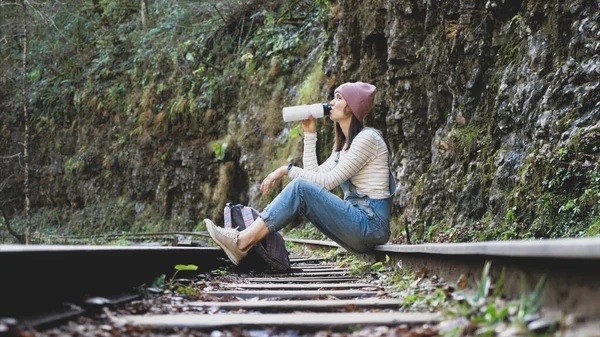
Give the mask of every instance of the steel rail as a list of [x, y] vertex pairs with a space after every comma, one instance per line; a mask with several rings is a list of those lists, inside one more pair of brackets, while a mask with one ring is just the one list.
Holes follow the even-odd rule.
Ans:
[[114, 233], [104, 234], [82, 235], [75, 236], [57, 235], [44, 235], [44, 237], [54, 239], [88, 239], [111, 238], [134, 237], [151, 237], [160, 236], [181, 235], [196, 236], [211, 237], [207, 232], [157, 232], [153, 233]]
[[[464, 243], [445, 243], [408, 245], [390, 244], [376, 246], [371, 254], [361, 255], [368, 261], [385, 261], [389, 259], [393, 268], [405, 268], [437, 275], [451, 282], [463, 277], [470, 279], [470, 283], [476, 285], [486, 261], [492, 261], [491, 276], [497, 281], [504, 270], [504, 280], [505, 294], [514, 298], [521, 297], [524, 285], [531, 291], [543, 276], [547, 277], [543, 304], [547, 307], [559, 309], [569, 312], [577, 311], [588, 317], [600, 317], [600, 242], [600, 238], [574, 238], [572, 239], [554, 239], [519, 241], [503, 241]], [[334, 242], [285, 238], [290, 242], [331, 249], [340, 247]]]
[[[33, 307], [38, 311], [51, 310], [60, 304], [67, 302], [76, 303], [93, 296], [103, 297], [132, 290], [134, 286], [148, 285], [162, 272], [172, 277], [175, 264], [195, 264], [200, 268], [195, 274], [212, 270], [230, 264], [220, 248], [113, 246], [32, 246], [9, 245], [0, 247], [0, 267], [4, 275], [0, 279], [0, 287], [3, 291], [0, 306], [0, 317], [30, 314]], [[451, 282], [461, 276], [467, 276], [476, 284], [485, 261], [494, 260], [492, 276], [498, 278], [502, 268], [506, 268], [505, 286], [508, 296], [519, 297], [521, 289], [521, 275], [525, 275], [525, 282], [532, 288], [542, 275], [548, 275], [545, 306], [566, 310], [583, 312], [592, 317], [600, 316], [600, 300], [600, 238], [551, 240], [486, 242], [458, 244], [388, 245], [376, 246], [373, 253], [361, 256], [371, 261], [392, 261], [387, 265], [396, 268], [405, 268], [437, 275]], [[231, 284], [233, 288], [249, 288], [244, 290], [225, 290], [213, 292], [212, 296], [300, 298], [316, 296], [311, 289], [316, 288], [323, 292], [346, 271], [322, 265], [309, 266], [305, 263], [323, 263], [322, 259], [297, 257], [292, 259], [300, 269], [285, 277], [255, 279], [245, 278], [245, 282], [262, 282], [264, 290], [252, 290], [256, 285]], [[373, 296], [372, 290], [355, 291], [350, 289], [357, 286], [349, 283], [337, 290], [326, 290], [339, 297]], [[338, 250], [339, 245], [330, 241], [287, 239], [286, 241]], [[164, 326], [190, 324], [165, 317], [161, 317]], [[131, 318], [140, 325], [148, 324], [142, 319]], [[77, 315], [77, 309], [71, 312], [57, 317]], [[241, 316], [238, 324], [249, 325], [251, 321], [244, 321]], [[295, 292], [298, 288], [302, 288], [302, 295]], [[351, 282], [350, 278], [340, 282]]]
[[0, 280], [1, 297], [0, 308], [0, 317], [21, 315], [30, 313], [33, 307], [39, 310], [48, 310], [65, 302], [77, 302], [86, 297], [101, 296], [131, 291], [135, 287], [145, 284], [150, 285], [155, 278], [163, 272], [170, 278], [175, 271], [174, 266], [178, 264], [193, 264], [199, 266], [199, 272], [213, 270], [229, 263], [221, 249], [213, 247], [152, 247], [130, 246], [91, 246], [8, 245], [0, 247], [0, 266], [2, 273]]
[[556, 239], [508, 241], [497, 241], [466, 243], [442, 243], [411, 245], [380, 245], [375, 247], [375, 252], [405, 254], [429, 254], [469, 256], [502, 257], [558, 259], [568, 259], [591, 260], [600, 261], [600, 238], [574, 238], [572, 239]]

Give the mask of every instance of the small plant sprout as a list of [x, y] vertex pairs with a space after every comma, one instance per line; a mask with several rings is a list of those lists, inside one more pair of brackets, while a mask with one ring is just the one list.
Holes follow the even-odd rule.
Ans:
[[199, 291], [190, 286], [182, 285], [178, 282], [174, 281], [176, 276], [180, 271], [196, 271], [199, 267], [195, 265], [180, 265], [175, 265], [175, 272], [173, 276], [169, 282], [169, 288], [176, 288], [177, 292], [183, 295], [190, 296], [195, 296], [199, 295]]
[[221, 276], [225, 276], [229, 274], [230, 272], [230, 270], [226, 267], [220, 267], [215, 271]]
[[529, 294], [526, 289], [524, 280], [522, 277], [522, 287], [520, 299], [511, 301], [501, 300], [504, 290], [505, 268], [503, 268], [497, 283], [493, 288], [490, 275], [491, 262], [487, 261], [483, 269], [481, 279], [475, 293], [468, 294], [464, 291], [457, 291], [453, 297], [459, 300], [446, 312], [452, 317], [465, 317], [471, 324], [458, 326], [446, 331], [442, 331], [442, 336], [460, 336], [471, 335], [468, 330], [477, 336], [493, 336], [497, 331], [510, 328], [517, 330], [521, 333], [528, 333], [527, 326], [527, 318], [538, 312], [541, 308], [540, 299], [547, 276], [542, 276], [533, 292]]
[[372, 266], [371, 264], [371, 269], [372, 273], [378, 274], [386, 271], [386, 265], [389, 263], [390, 259], [390, 258], [387, 254], [386, 257], [385, 262], [380, 261], [375, 263]]
[[183, 265], [179, 264], [174, 267], [176, 271], [173, 275], [170, 281], [172, 284], [175, 279], [175, 276], [181, 271], [196, 271], [198, 268], [198, 266], [194, 265]]

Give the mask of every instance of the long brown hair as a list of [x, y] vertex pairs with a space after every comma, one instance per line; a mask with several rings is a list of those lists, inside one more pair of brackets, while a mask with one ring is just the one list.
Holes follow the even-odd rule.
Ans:
[[348, 134], [348, 138], [346, 141], [346, 137], [343, 132], [339, 123], [335, 122], [335, 140], [334, 151], [342, 151], [342, 149], [347, 150], [349, 149], [355, 137], [364, 127], [363, 123], [359, 120], [358, 120], [354, 114], [352, 114], [352, 119], [349, 128]]

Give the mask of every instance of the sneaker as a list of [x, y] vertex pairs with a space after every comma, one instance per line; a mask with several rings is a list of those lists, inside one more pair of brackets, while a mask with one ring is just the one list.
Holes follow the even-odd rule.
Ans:
[[210, 219], [205, 219], [204, 222], [206, 226], [208, 232], [212, 238], [225, 252], [229, 258], [235, 265], [239, 265], [241, 261], [246, 257], [247, 253], [242, 251], [237, 245], [238, 239], [240, 233], [236, 229], [217, 227]]

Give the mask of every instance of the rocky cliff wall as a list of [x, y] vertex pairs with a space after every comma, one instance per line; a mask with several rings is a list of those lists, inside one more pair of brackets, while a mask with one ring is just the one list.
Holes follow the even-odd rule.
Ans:
[[438, 1], [347, 1], [340, 1], [339, 25], [335, 31], [333, 52], [325, 73], [335, 75], [338, 82], [360, 80], [372, 82], [379, 87], [377, 106], [367, 123], [384, 130], [393, 152], [394, 167], [400, 188], [396, 198], [397, 234], [408, 224], [415, 240], [467, 240], [493, 238], [542, 237], [585, 235], [587, 229], [598, 226], [598, 165], [600, 141], [600, 42], [599, 3], [595, 1], [492, 1], [484, 0]]

